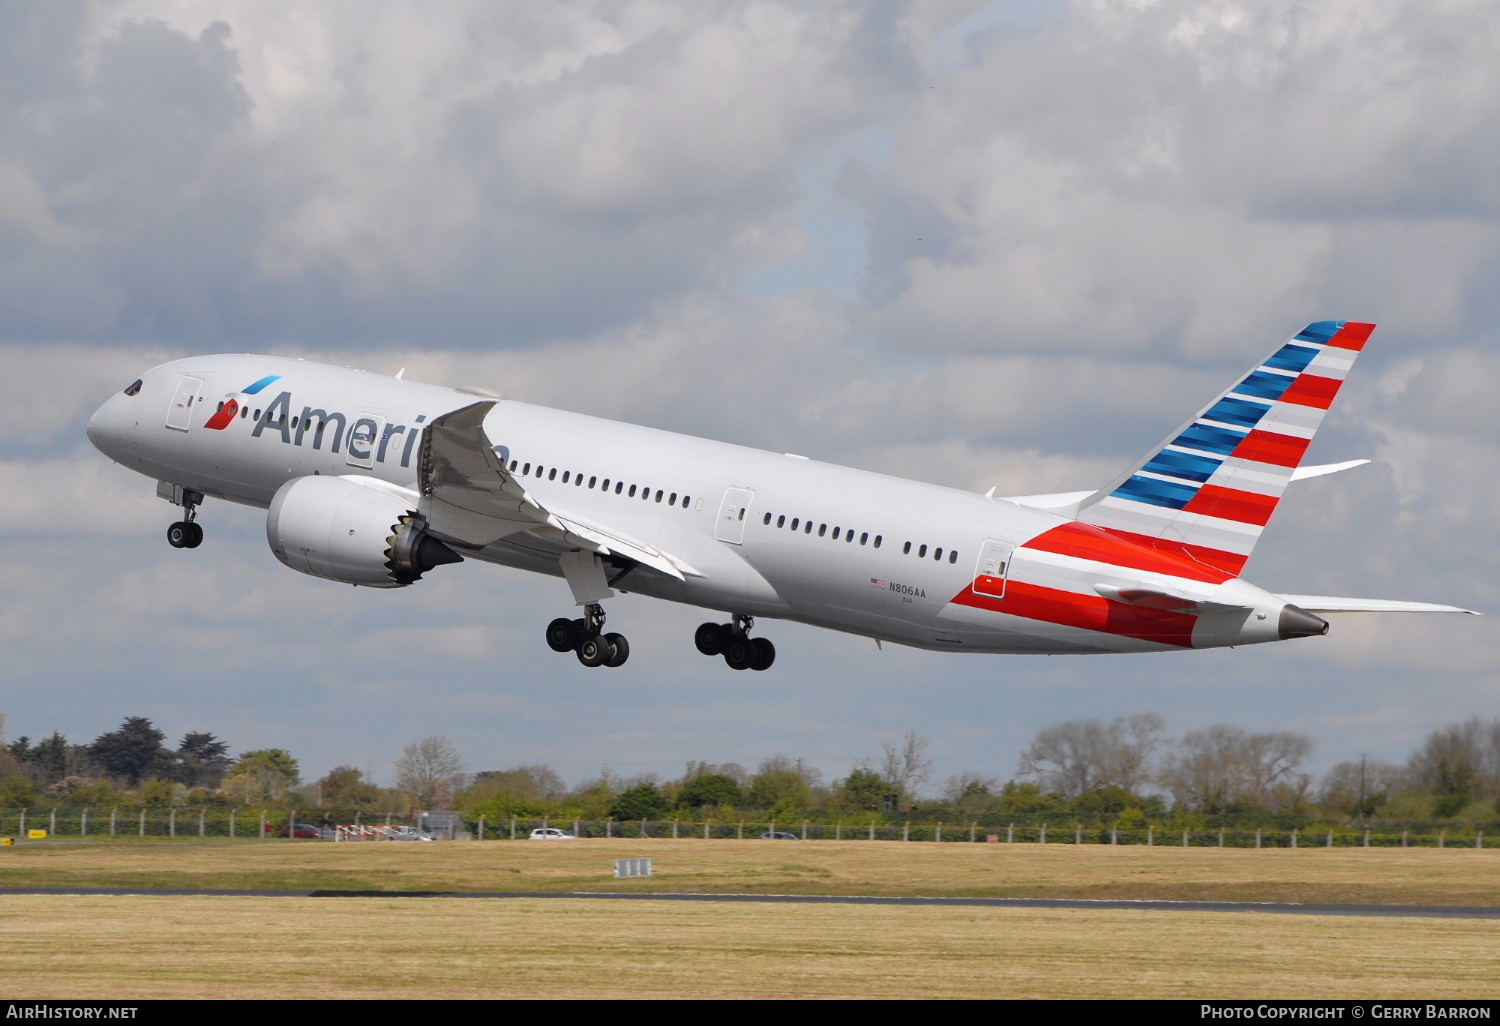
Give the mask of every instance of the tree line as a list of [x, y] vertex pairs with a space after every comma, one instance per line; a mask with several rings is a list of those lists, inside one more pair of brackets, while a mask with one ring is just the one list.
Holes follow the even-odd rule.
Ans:
[[301, 780], [297, 760], [285, 749], [257, 749], [231, 756], [228, 745], [209, 732], [189, 732], [173, 747], [147, 717], [132, 717], [88, 743], [74, 744], [57, 732], [34, 743], [28, 736], [6, 743], [0, 718], [0, 808], [56, 806], [245, 807], [269, 804], [373, 815], [450, 809], [494, 823], [511, 817], [625, 821], [684, 819], [939, 821], [1080, 821], [1119, 824], [1127, 830], [1158, 822], [1186, 829], [1200, 826], [1438, 820], [1482, 824], [1500, 816], [1500, 719], [1475, 718], [1433, 730], [1402, 764], [1369, 759], [1342, 762], [1316, 778], [1305, 768], [1314, 748], [1311, 738], [1288, 731], [1257, 733], [1224, 723], [1169, 736], [1162, 716], [1146, 713], [1112, 720], [1073, 720], [1038, 731], [1009, 780], [965, 771], [934, 782], [930, 742], [915, 731], [882, 743], [879, 756], [854, 761], [845, 775], [829, 780], [803, 760], [779, 754], [761, 760], [753, 770], [736, 763], [689, 762], [680, 776], [601, 774], [571, 786], [548, 764], [527, 764], [469, 773], [460, 752], [444, 737], [428, 737], [406, 746], [395, 765], [395, 787], [378, 787], [356, 766], [339, 766], [311, 783]]

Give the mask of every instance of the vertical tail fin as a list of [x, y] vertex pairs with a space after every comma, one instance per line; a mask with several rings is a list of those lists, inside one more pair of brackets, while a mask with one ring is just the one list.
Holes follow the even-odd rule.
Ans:
[[1083, 501], [1075, 519], [1238, 576], [1345, 377], [1376, 325], [1365, 323], [1326, 320], [1308, 325], [1119, 479]]

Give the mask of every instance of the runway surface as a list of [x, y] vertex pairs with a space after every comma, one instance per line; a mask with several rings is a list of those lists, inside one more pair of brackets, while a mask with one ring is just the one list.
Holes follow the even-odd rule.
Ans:
[[1500, 919], [1500, 907], [1343, 904], [1260, 903], [1200, 901], [951, 897], [908, 897], [756, 894], [576, 892], [490, 892], [185, 889], [106, 888], [0, 888], [0, 895], [159, 896], [220, 896], [344, 898], [571, 899], [643, 901], [660, 901], [980, 907], [1041, 909], [1130, 910], [1177, 912], [1228, 912], [1334, 916], [1414, 917], [1462, 919]]

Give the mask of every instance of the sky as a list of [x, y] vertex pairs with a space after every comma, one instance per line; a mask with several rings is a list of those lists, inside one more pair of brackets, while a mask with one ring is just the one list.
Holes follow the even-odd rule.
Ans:
[[269, 553], [261, 511], [209, 500], [202, 549], [170, 550], [163, 535], [175, 509], [86, 443], [90, 411], [149, 366], [196, 352], [289, 354], [452, 385], [479, 384], [515, 398], [1004, 496], [1101, 486], [1291, 334], [1315, 319], [1366, 320], [1380, 325], [1308, 455], [1311, 463], [1371, 458], [1370, 466], [1294, 485], [1245, 570], [1271, 591], [1405, 598], [1500, 612], [1500, 20], [1488, 0], [1002, 0], [998, 2], [420, 2], [345, 0], [16, 0], [0, 5], [0, 480], [9, 526], [0, 557], [0, 703], [10, 733], [88, 740], [139, 714], [170, 734], [210, 729], [234, 749], [289, 748], [308, 780], [348, 763], [387, 783], [404, 744], [442, 734], [475, 771], [545, 761], [574, 783], [601, 771], [677, 777], [689, 759], [748, 764], [781, 752], [838, 777], [908, 730], [930, 739], [935, 781], [963, 770], [1008, 779], [1036, 731], [1067, 720], [1159, 712], [1173, 734], [1221, 722], [1314, 737], [1313, 770], [1362, 755], [1400, 761], [1435, 726], [1500, 710], [1500, 632], [1484, 617], [1340, 616], [1328, 637], [1237, 650], [1152, 656], [1008, 657], [927, 653], [765, 620], [779, 658], [769, 673], [735, 673], [692, 649], [700, 611], [628, 595], [607, 608], [633, 647], [625, 668], [593, 672], [545, 648], [543, 626], [572, 607], [564, 582], [467, 562], [397, 592], [356, 590], [292, 573]]

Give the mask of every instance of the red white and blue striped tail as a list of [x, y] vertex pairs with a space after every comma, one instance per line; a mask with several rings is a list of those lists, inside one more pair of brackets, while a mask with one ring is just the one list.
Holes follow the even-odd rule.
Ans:
[[1308, 325], [1119, 480], [1083, 501], [1076, 519], [1153, 548], [1162, 549], [1238, 576], [1347, 374], [1375, 327], [1367, 322], [1323, 321]]

